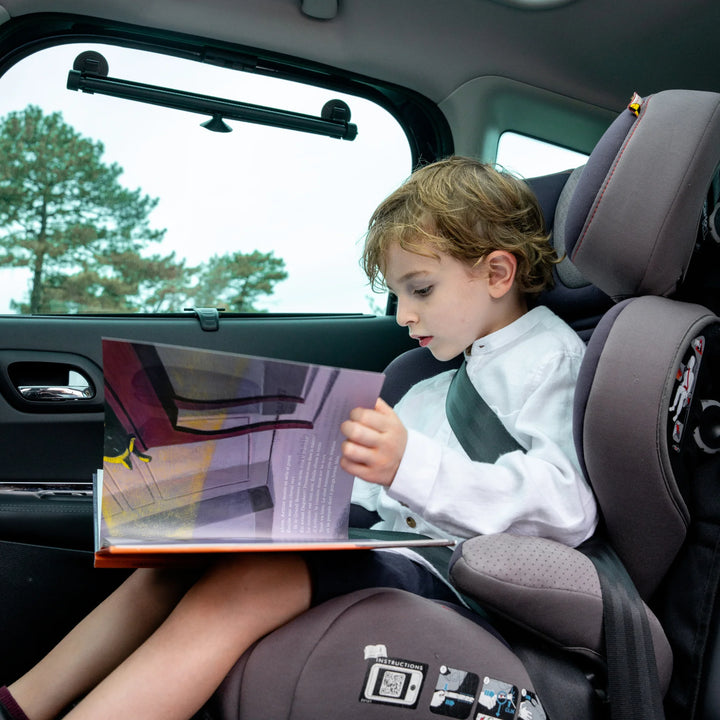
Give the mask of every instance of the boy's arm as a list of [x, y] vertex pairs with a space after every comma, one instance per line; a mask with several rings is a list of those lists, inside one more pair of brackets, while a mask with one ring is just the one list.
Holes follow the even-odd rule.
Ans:
[[[415, 516], [457, 537], [505, 532], [549, 538], [570, 546], [577, 546], [593, 532], [597, 519], [596, 506], [591, 492], [577, 470], [557, 448], [551, 450], [549, 445], [532, 449], [528, 452], [516, 451], [503, 456], [493, 464], [474, 462], [459, 450], [442, 445], [438, 441], [411, 430], [407, 453], [388, 494], [391, 499], [413, 511]], [[417, 521], [417, 532], [432, 534]]]

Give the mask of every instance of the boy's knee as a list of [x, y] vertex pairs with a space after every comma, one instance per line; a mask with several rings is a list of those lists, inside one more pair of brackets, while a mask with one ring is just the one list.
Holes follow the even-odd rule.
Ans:
[[142, 568], [135, 571], [128, 581], [134, 584], [142, 596], [151, 602], [155, 602], [163, 606], [176, 604], [197, 580], [202, 575], [201, 571], [170, 568]]
[[300, 611], [308, 608], [310, 604], [311, 590], [310, 575], [307, 564], [300, 553], [241, 553], [224, 559], [211, 571], [219, 587], [225, 586], [238, 600], [244, 599], [260, 606], [264, 601], [276, 608], [280, 605], [287, 605], [289, 611], [296, 607]]
[[218, 568], [221, 573], [226, 573], [238, 578], [254, 579], [262, 585], [269, 581], [281, 585], [297, 585], [305, 580], [309, 581], [309, 571], [303, 556], [299, 553], [269, 552], [271, 553], [238, 553], [220, 561]]

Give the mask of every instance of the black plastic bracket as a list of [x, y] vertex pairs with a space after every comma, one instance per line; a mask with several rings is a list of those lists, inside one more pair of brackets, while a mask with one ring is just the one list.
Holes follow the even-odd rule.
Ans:
[[223, 308], [201, 307], [184, 308], [188, 312], [193, 312], [196, 316], [203, 331], [210, 332], [219, 331], [219, 313], [225, 309]]

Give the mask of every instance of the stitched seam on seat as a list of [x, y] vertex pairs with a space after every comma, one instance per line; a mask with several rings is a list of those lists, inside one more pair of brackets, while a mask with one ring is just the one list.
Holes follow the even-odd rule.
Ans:
[[604, 183], [599, 197], [584, 230], [581, 235], [576, 244], [572, 257], [575, 258], [581, 247], [585, 237], [588, 232], [596, 214], [604, 197], [604, 194], [629, 143], [645, 114], [652, 96], [644, 102], [643, 110], [638, 120], [634, 123], [632, 128], [621, 148], [613, 165]]

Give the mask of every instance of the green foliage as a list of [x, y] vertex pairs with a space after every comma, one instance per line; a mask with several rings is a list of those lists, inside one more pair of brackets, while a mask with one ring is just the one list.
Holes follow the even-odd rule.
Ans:
[[257, 252], [213, 257], [205, 268], [188, 267], [172, 253], [165, 256], [145, 252], [150, 245], [163, 239], [166, 231], [150, 228], [149, 217], [158, 200], [120, 185], [122, 170], [116, 163], [103, 164], [103, 144], [83, 137], [63, 121], [61, 113], [44, 114], [40, 108], [32, 105], [22, 111], [9, 113], [0, 123], [0, 266], [27, 267], [31, 276], [28, 301], [12, 303], [15, 310], [26, 313], [176, 311], [191, 303], [215, 306], [224, 302], [229, 311], [255, 311], [254, 303], [262, 295], [271, 294], [275, 283], [287, 277], [282, 260]]
[[200, 307], [207, 306], [223, 306], [237, 312], [256, 312], [255, 304], [260, 295], [271, 295], [275, 283], [287, 278], [283, 260], [274, 257], [273, 253], [262, 253], [255, 251], [248, 254], [238, 253], [211, 257], [207, 264], [200, 268], [198, 284], [194, 292], [195, 304]]

